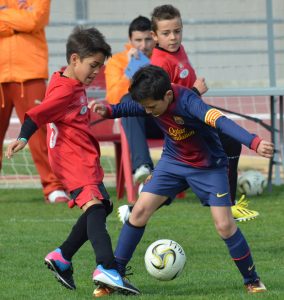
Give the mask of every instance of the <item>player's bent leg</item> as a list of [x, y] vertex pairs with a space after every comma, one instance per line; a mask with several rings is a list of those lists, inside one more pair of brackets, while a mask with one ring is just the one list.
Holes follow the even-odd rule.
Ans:
[[140, 227], [145, 226], [149, 219], [152, 215], [168, 198], [168, 197], [154, 194], [147, 192], [142, 192], [134, 206], [129, 218], [129, 222], [134, 226]]
[[49, 269], [53, 272], [54, 275], [61, 284], [67, 288], [73, 290], [77, 289], [76, 288], [73, 278], [73, 267], [71, 262], [64, 259], [62, 255], [61, 250], [62, 249], [58, 248], [57, 249], [49, 253], [45, 258], [45, 263]]
[[211, 207], [212, 215], [214, 219], [216, 228], [218, 232], [223, 239], [228, 249], [232, 259], [235, 263], [241, 274], [243, 278], [245, 286], [250, 293], [255, 293], [259, 288], [259, 292], [265, 291], [265, 286], [259, 282], [259, 278], [257, 274], [254, 262], [247, 242], [240, 229], [236, 225], [235, 221], [233, 220], [231, 212], [230, 207]]
[[237, 227], [234, 220], [232, 216], [231, 209], [229, 206], [221, 206], [223, 207], [217, 206], [211, 206], [211, 212], [215, 225], [217, 231], [222, 238], [225, 239], [233, 235], [234, 233], [237, 229]]
[[[122, 205], [117, 208], [117, 216], [119, 221], [123, 224], [128, 220], [129, 220], [130, 215], [133, 209], [133, 205]], [[161, 204], [158, 209], [164, 206], [165, 205], [170, 205], [172, 201], [172, 200], [169, 196], [166, 201]]]
[[145, 225], [150, 217], [159, 206], [166, 201], [167, 197], [163, 196], [156, 195], [148, 192], [142, 192], [133, 209], [129, 220], [124, 223], [122, 230], [121, 230], [116, 249], [114, 253], [118, 271], [123, 276], [124, 276], [128, 262], [131, 260], [132, 256], [144, 233]]
[[[127, 295], [139, 295], [140, 291], [135, 287], [126, 279], [121, 276], [117, 270], [113, 269], [105, 269], [102, 265], [98, 265], [93, 274], [93, 280], [95, 284], [102, 288], [110, 289], [110, 291], [116, 291], [122, 294]], [[100, 292], [103, 290], [97, 290], [97, 289], [93, 292], [98, 295], [98, 292]]]

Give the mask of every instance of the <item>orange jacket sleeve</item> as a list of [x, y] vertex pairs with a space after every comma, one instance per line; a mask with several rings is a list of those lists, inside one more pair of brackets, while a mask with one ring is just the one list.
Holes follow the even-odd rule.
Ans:
[[43, 28], [47, 25], [49, 20], [50, 4], [50, 0], [34, 0], [31, 6], [27, 9], [13, 8], [9, 8], [0, 10], [0, 24], [2, 23], [15, 31], [22, 32], [29, 32], [36, 31]]
[[130, 85], [130, 81], [124, 73], [127, 65], [128, 65], [127, 52], [125, 51], [116, 54], [111, 58], [107, 62], [105, 70], [106, 90], [106, 100], [111, 104], [115, 104], [119, 103], [121, 99], [124, 95], [128, 93], [128, 89]]
[[0, 37], [6, 37], [10, 36], [14, 34], [14, 30], [2, 22], [0, 22]]

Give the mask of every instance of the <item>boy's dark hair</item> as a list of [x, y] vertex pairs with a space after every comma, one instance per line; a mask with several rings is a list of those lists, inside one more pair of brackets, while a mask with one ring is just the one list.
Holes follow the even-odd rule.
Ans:
[[66, 48], [66, 58], [69, 65], [70, 61], [70, 58], [73, 53], [77, 53], [81, 60], [87, 57], [89, 57], [97, 53], [101, 53], [107, 58], [111, 56], [111, 48], [109, 44], [105, 40], [105, 38], [100, 31], [93, 27], [91, 28], [85, 28], [81, 26], [76, 26], [73, 31], [69, 37], [67, 41]]
[[143, 32], [147, 31], [151, 31], [151, 21], [147, 17], [141, 16], [139, 16], [136, 18], [130, 23], [128, 31], [129, 38], [133, 37], [132, 36], [132, 32], [135, 31], [139, 31]]
[[160, 100], [164, 98], [164, 96], [168, 90], [172, 90], [171, 83], [170, 79], [166, 71], [161, 68], [157, 66], [152, 65], [148, 65], [139, 69], [133, 76], [131, 85], [129, 91], [133, 100], [139, 102], [146, 99]]
[[157, 22], [163, 20], [171, 20], [175, 18], [180, 18], [181, 20], [181, 15], [179, 10], [173, 6], [171, 5], [163, 5], [155, 7], [151, 15], [152, 29], [155, 33], [157, 30]]

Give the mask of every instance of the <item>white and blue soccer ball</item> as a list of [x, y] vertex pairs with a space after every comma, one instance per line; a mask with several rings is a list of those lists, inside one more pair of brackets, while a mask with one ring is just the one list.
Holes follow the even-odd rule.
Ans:
[[250, 196], [258, 195], [262, 194], [267, 185], [267, 180], [266, 178], [261, 172], [253, 170], [251, 170], [243, 173], [238, 179], [238, 191], [243, 194], [247, 194], [245, 195]]
[[176, 242], [172, 240], [166, 239], [162, 239], [156, 241], [149, 246], [146, 251], [144, 259], [146, 268], [149, 274], [155, 278], [162, 281], [167, 281], [172, 280], [178, 277], [181, 273], [184, 268], [186, 261], [186, 256], [184, 251], [182, 247]]

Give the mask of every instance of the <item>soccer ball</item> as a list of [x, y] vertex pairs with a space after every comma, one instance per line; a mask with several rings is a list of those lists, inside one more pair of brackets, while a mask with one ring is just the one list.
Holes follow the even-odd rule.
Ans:
[[149, 246], [146, 251], [144, 259], [146, 268], [149, 274], [155, 278], [162, 281], [167, 281], [172, 280], [180, 275], [185, 265], [186, 261], [186, 257], [185, 253], [183, 249], [177, 242], [167, 239], [162, 239], [156, 241]]
[[243, 173], [238, 179], [238, 191], [241, 193], [248, 195], [248, 196], [259, 195], [263, 193], [263, 191], [267, 185], [267, 180], [263, 175], [263, 174], [257, 171], [251, 170]]

